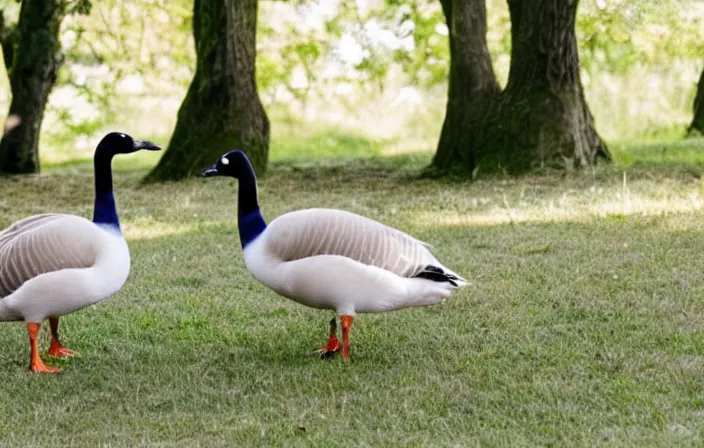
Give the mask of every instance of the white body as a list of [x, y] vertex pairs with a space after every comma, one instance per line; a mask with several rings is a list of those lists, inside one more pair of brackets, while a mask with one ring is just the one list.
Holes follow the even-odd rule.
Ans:
[[[338, 210], [320, 209], [308, 209], [285, 214], [273, 221], [260, 236], [244, 249], [244, 257], [247, 268], [257, 279], [281, 295], [311, 307], [336, 310], [337, 314], [353, 316], [357, 313], [388, 311], [403, 308], [435, 304], [449, 296], [455, 287], [449, 282], [440, 282], [414, 276], [430, 265], [438, 267], [452, 275], [457, 275], [441, 265], [422, 242], [402, 232], [358, 215]], [[467, 283], [458, 276], [457, 286], [463, 286]]]
[[75, 311], [107, 298], [118, 291], [124, 284], [130, 271], [130, 254], [125, 240], [118, 230], [108, 226], [97, 225], [79, 216], [54, 214], [34, 216], [18, 222], [0, 233], [0, 296], [5, 295], [0, 302], [0, 320], [24, 320], [28, 322], [41, 322], [48, 317], [58, 317]]

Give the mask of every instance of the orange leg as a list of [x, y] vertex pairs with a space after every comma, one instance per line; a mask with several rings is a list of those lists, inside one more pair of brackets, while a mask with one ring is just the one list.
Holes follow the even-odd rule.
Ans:
[[52, 373], [60, 372], [60, 369], [54, 367], [50, 367], [44, 364], [44, 363], [39, 356], [37, 337], [38, 338], [41, 323], [29, 322], [26, 324], [30, 340], [30, 346], [31, 350], [30, 359], [30, 365], [29, 370], [33, 372]]
[[331, 358], [340, 350], [341, 346], [339, 341], [336, 335], [336, 319], [333, 317], [330, 322], [330, 332], [328, 341], [327, 345], [323, 348], [316, 350], [316, 353], [320, 355], [321, 358]]
[[352, 324], [353, 320], [353, 316], [343, 315], [340, 317], [342, 325], [343, 341], [342, 356], [345, 360], [349, 357], [349, 334]]
[[58, 334], [59, 318], [55, 317], [51, 317], [49, 318], [51, 333], [51, 344], [47, 354], [54, 356], [64, 356], [68, 357], [77, 355], [78, 354], [74, 351], [66, 348], [61, 345]]

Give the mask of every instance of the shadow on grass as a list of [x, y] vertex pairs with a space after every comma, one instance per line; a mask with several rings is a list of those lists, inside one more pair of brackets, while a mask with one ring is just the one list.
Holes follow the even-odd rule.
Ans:
[[[378, 140], [341, 133], [334, 130], [325, 130], [311, 136], [282, 138], [272, 141], [268, 177], [286, 181], [312, 181], [322, 178], [334, 178], [340, 182], [357, 183], [388, 179], [410, 181], [420, 178], [432, 159], [433, 151], [385, 155], [382, 150], [393, 141]], [[699, 177], [704, 169], [704, 137], [684, 139], [669, 138], [654, 142], [615, 142], [610, 145], [615, 160], [614, 164], [603, 164], [593, 169], [585, 169], [575, 173], [537, 171], [517, 178], [499, 174], [480, 176], [479, 180], [490, 181], [534, 179], [541, 178], [551, 181], [575, 175], [607, 176], [616, 172], [628, 171], [662, 177], [687, 175]], [[156, 164], [163, 153], [141, 151], [131, 155], [116, 157], [113, 164], [115, 171], [143, 176]], [[92, 159], [80, 159], [51, 164], [43, 164], [42, 168], [49, 173], [60, 172], [75, 169], [79, 172], [92, 171]], [[436, 180], [440, 182], [467, 182], [465, 177], [449, 176]]]

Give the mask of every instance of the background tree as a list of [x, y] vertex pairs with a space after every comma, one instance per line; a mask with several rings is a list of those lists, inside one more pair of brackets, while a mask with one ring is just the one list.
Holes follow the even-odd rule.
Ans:
[[698, 83], [696, 96], [693, 104], [694, 115], [693, 119], [688, 129], [688, 133], [692, 134], [697, 130], [700, 134], [704, 134], [704, 71], [703, 69]]
[[58, 0], [22, 0], [18, 24], [15, 29], [5, 28], [3, 19], [3, 29], [0, 35], [6, 65], [8, 69], [12, 94], [9, 116], [15, 116], [16, 126], [8, 128], [0, 143], [0, 172], [11, 173], [31, 173], [39, 171], [38, 145], [41, 125], [47, 100], [57, 78], [58, 71], [63, 61], [60, 45], [59, 34], [62, 20], [73, 8], [86, 13], [91, 6], [87, 1], [69, 2]]
[[268, 159], [269, 139], [269, 122], [258, 95], [255, 79], [257, 0], [194, 0], [193, 31], [197, 56], [197, 66], [193, 80], [178, 113], [178, 120], [166, 152], [158, 164], [147, 177], [145, 181], [177, 180], [198, 173], [229, 149], [240, 148], [246, 151], [257, 173], [261, 174], [265, 171]]
[[431, 165], [441, 172], [455, 171], [463, 169], [474, 170], [474, 138], [477, 130], [500, 91], [493, 69], [486, 41], [486, 12], [484, 0], [441, 0], [442, 6], [449, 32], [450, 64], [448, 97], [445, 117], [436, 153]]
[[477, 139], [475, 158], [479, 169], [486, 171], [502, 171], [518, 173], [540, 167], [569, 168], [581, 167], [595, 164], [598, 156], [610, 158], [605, 144], [595, 130], [592, 117], [585, 100], [580, 78], [578, 52], [575, 31], [575, 20], [579, 0], [567, 0], [556, 2], [541, 0], [508, 0], [511, 22], [511, 63], [507, 85], [480, 130]]
[[[595, 131], [591, 114], [586, 103], [580, 79], [575, 23], [578, 0], [551, 2], [541, 0], [508, 0], [511, 22], [511, 64], [506, 88], [497, 95], [484, 38], [484, 1], [454, 2], [450, 16], [451, 58], [460, 58], [461, 63], [451, 65], [450, 89], [446, 119], [456, 121], [449, 131], [444, 125], [433, 165], [444, 172], [459, 167], [465, 171], [504, 171], [518, 173], [540, 167], [571, 168], [595, 164], [597, 156], [609, 157], [606, 146]], [[464, 85], [464, 99], [458, 102], [458, 85]], [[448, 0], [443, 0], [443, 9], [448, 17]], [[469, 64], [470, 58], [479, 58], [483, 63]], [[470, 22], [475, 30], [473, 36], [469, 30]], [[459, 46], [470, 47], [459, 51]]]

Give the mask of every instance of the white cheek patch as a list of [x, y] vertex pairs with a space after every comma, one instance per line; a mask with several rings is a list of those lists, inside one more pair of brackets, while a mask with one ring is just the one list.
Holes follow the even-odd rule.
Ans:
[[222, 158], [221, 161], [222, 164], [225, 165], [229, 165], [230, 162], [228, 158]]

